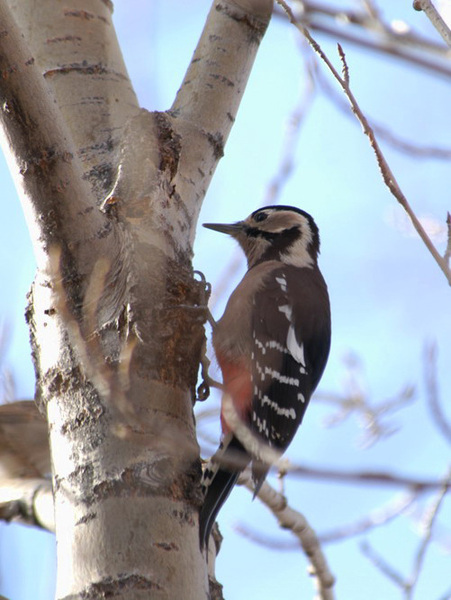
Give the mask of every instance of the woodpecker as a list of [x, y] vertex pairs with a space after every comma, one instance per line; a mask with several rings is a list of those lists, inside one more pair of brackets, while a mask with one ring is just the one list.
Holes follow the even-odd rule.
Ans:
[[277, 205], [257, 209], [245, 220], [230, 224], [205, 223], [203, 227], [231, 235], [239, 244], [247, 257], [248, 270], [230, 297], [222, 317], [213, 328], [213, 347], [223, 378], [223, 399], [221, 412], [222, 444], [203, 473], [202, 485], [205, 495], [199, 518], [201, 549], [206, 546], [215, 519], [245, 466], [251, 461], [255, 495], [262, 485], [270, 466], [245, 448], [226, 420], [226, 398], [230, 399], [240, 420], [261, 443], [281, 453], [286, 450], [301, 423], [310, 399], [323, 373], [329, 353], [331, 333], [330, 308], [327, 287], [317, 263], [320, 245], [319, 230], [312, 217], [297, 207]]

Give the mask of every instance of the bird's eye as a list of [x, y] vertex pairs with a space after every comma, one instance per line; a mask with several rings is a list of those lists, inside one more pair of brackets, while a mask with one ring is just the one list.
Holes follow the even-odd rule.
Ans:
[[261, 222], [267, 219], [268, 215], [266, 212], [259, 212], [261, 213], [257, 213], [254, 217], [254, 221], [257, 222]]

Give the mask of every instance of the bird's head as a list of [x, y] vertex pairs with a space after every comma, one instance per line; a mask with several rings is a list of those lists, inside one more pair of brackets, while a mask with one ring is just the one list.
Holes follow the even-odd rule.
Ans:
[[313, 267], [317, 262], [320, 244], [318, 227], [311, 216], [303, 210], [289, 206], [278, 205], [265, 207], [255, 211], [244, 220], [230, 224], [204, 223], [204, 227], [223, 233], [229, 234], [238, 241], [247, 257], [249, 269], [261, 262], [268, 260], [276, 260], [299, 267]]

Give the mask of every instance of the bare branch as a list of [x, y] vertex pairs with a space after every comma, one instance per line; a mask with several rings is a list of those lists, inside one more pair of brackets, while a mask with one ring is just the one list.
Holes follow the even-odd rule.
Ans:
[[378, 553], [372, 547], [367, 541], [360, 545], [362, 551], [381, 572], [403, 591], [405, 600], [412, 600], [415, 587], [419, 578], [427, 549], [430, 544], [432, 537], [432, 530], [442, 503], [448, 491], [451, 484], [451, 475], [449, 472], [445, 479], [442, 483], [438, 494], [429, 511], [424, 528], [424, 534], [415, 557], [411, 577], [405, 578], [401, 575]]
[[395, 497], [392, 501], [383, 506], [376, 509], [361, 519], [354, 522], [318, 535], [320, 542], [324, 544], [338, 542], [351, 537], [365, 533], [375, 528], [385, 525], [401, 515], [414, 504], [418, 497], [418, 491], [410, 491], [398, 497]]
[[430, 508], [424, 527], [424, 533], [422, 541], [418, 548], [415, 558], [412, 573], [405, 585], [406, 593], [405, 600], [412, 600], [415, 586], [419, 578], [427, 550], [432, 538], [433, 527], [444, 499], [448, 491], [451, 484], [451, 472], [449, 472], [435, 500]]
[[337, 44], [338, 51], [340, 58], [342, 62], [342, 75], [343, 79], [347, 86], [348, 84], [349, 86], [350, 80], [349, 69], [345, 58], [345, 54], [341, 45]]
[[[343, 525], [336, 528], [322, 533], [318, 533], [318, 539], [321, 544], [326, 544], [340, 542], [354, 536], [360, 535], [378, 527], [383, 526], [402, 515], [405, 511], [411, 507], [418, 497], [418, 493], [414, 492], [408, 492], [400, 497], [396, 497], [386, 505], [376, 509], [360, 519], [354, 522]], [[292, 540], [287, 540], [268, 536], [259, 531], [253, 530], [248, 526], [238, 525], [237, 529], [240, 534], [254, 542], [266, 547], [282, 551], [297, 551], [299, 547], [298, 543]]]
[[298, 477], [316, 479], [321, 479], [343, 483], [381, 485], [392, 487], [408, 487], [418, 492], [423, 492], [440, 488], [442, 485], [442, 481], [437, 479], [417, 478], [401, 475], [387, 471], [348, 471], [331, 468], [300, 466], [291, 465], [287, 472]]
[[[381, 18], [380, 14], [371, 14], [322, 5], [305, 1], [301, 3], [302, 11], [297, 21], [315, 32], [329, 37], [335, 41], [339, 40], [377, 53], [395, 57], [416, 68], [422, 68], [428, 71], [449, 78], [451, 74], [451, 69], [447, 62], [448, 48], [415, 32], [407, 25], [400, 31], [390, 23], [385, 23]], [[280, 9], [276, 9], [275, 16], [287, 18], [287, 13]], [[332, 24], [325, 21], [324, 17], [332, 19]]]
[[446, 23], [441, 16], [430, 0], [415, 0], [413, 4], [414, 9], [418, 11], [423, 11], [446, 43], [447, 45], [451, 47], [451, 32]]
[[451, 442], [451, 424], [447, 419], [442, 407], [438, 390], [437, 375], [437, 355], [438, 351], [435, 343], [427, 344], [424, 351], [425, 358], [424, 363], [424, 373], [428, 404], [431, 413], [432, 419], [439, 431], [449, 444]]
[[[76, 158], [71, 136], [59, 110], [25, 41], [24, 35], [15, 22], [7, 2], [1, 2], [0, 7], [0, 70], [3, 75], [0, 93], [0, 117], [4, 134], [1, 139], [5, 155], [14, 157], [11, 163], [20, 183], [32, 239], [39, 268], [47, 267], [46, 250], [49, 244], [60, 243], [66, 258], [75, 262], [81, 274], [89, 273], [95, 246], [103, 256], [113, 249], [105, 215], [98, 211], [92, 211], [93, 200], [89, 186], [83, 177], [80, 161]], [[91, 255], [83, 250], [86, 239], [95, 240], [90, 247]]]
[[315, 394], [315, 399], [338, 406], [338, 411], [325, 419], [326, 425], [337, 425], [354, 413], [362, 423], [361, 428], [363, 432], [361, 439], [362, 446], [367, 447], [382, 438], [387, 437], [397, 430], [397, 426], [383, 421], [387, 416], [405, 406], [414, 399], [414, 386], [407, 385], [393, 397], [377, 403], [371, 403], [371, 396], [361, 381], [363, 373], [361, 362], [356, 356], [351, 354], [344, 358], [347, 369], [347, 376], [345, 381], [344, 394], [321, 392]]
[[[308, 558], [311, 564], [311, 573], [315, 578], [318, 593], [321, 600], [332, 600], [335, 596], [333, 590], [335, 579], [330, 570], [316, 535], [304, 516], [300, 513], [288, 506], [286, 499], [284, 496], [277, 492], [266, 482], [264, 482], [258, 494], [259, 499], [274, 515], [282, 528], [290, 530], [299, 540], [305, 554]], [[248, 469], [239, 478], [238, 483], [245, 486], [252, 492], [254, 491], [252, 480]]]
[[386, 560], [377, 552], [374, 549], [368, 542], [363, 542], [359, 545], [362, 552], [371, 562], [377, 569], [400, 588], [403, 589], [405, 588], [405, 582], [403, 576], [398, 573], [392, 566], [388, 564]]
[[[342, 78], [320, 46], [305, 27], [296, 19], [291, 9], [284, 0], [277, 0], [286, 11], [290, 18], [290, 21], [295, 25], [298, 30], [302, 32], [315, 52], [319, 55], [341, 87], [349, 101], [352, 110], [358, 120], [361, 124], [364, 132], [369, 139], [372, 148], [375, 154], [378, 166], [384, 182], [392, 194], [407, 213], [414, 227], [448, 281], [451, 286], [451, 272], [446, 262], [437, 250], [417, 217], [411, 207], [407, 199], [403, 193], [380, 148], [375, 136], [374, 132], [365, 116], [361, 110], [346, 80]], [[342, 52], [340, 56], [343, 67], [343, 69], [347, 69], [345, 54]]]
[[[396, 150], [418, 159], [429, 159], [450, 161], [451, 157], [451, 148], [425, 145], [405, 139], [394, 133], [385, 125], [376, 121], [371, 118], [369, 120], [374, 131], [379, 138]], [[318, 70], [315, 73], [316, 81], [325, 94], [342, 114], [357, 123], [349, 109], [349, 104], [335, 88], [330, 84], [328, 79]]]
[[262, 205], [273, 205], [279, 202], [282, 191], [294, 169], [295, 165], [294, 159], [296, 150], [303, 124], [314, 99], [316, 91], [315, 79], [316, 61], [306, 57], [305, 66], [305, 85], [297, 102], [295, 107], [287, 119], [286, 131], [282, 145], [282, 151], [276, 171], [268, 185]]
[[20, 479], [6, 480], [2, 479], [0, 482], [0, 519], [8, 521], [14, 521], [33, 526], [37, 526], [52, 532], [55, 530], [53, 497], [51, 481], [42, 479]]
[[451, 215], [448, 211], [446, 220], [447, 228], [447, 247], [444, 255], [444, 259], [449, 268], [449, 266], [451, 255]]

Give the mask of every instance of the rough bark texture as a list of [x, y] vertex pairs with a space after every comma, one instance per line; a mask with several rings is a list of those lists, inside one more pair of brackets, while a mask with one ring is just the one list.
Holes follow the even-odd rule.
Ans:
[[38, 272], [29, 297], [28, 319], [37, 379], [37, 402], [48, 418], [52, 455], [58, 561], [57, 598], [180, 598], [198, 600], [209, 596], [206, 561], [199, 551], [197, 523], [200, 465], [192, 408], [199, 360], [204, 340], [203, 324], [207, 299], [204, 282], [194, 279], [191, 264], [194, 234], [200, 206], [233, 123], [258, 46], [271, 16], [272, 0], [214, 1], [203, 35], [173, 106], [167, 113], [150, 113], [139, 109], [120, 54], [111, 21], [111, 2], [79, 0], [73, 6], [50, 0], [32, 2], [4, 2], [0, 3], [0, 68], [4, 76], [0, 92], [6, 151], [21, 187], [23, 201], [38, 259]]

